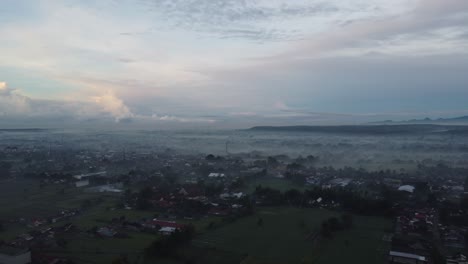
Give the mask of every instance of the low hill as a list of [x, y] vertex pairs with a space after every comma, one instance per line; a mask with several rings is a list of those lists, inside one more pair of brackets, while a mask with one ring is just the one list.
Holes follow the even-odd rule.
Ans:
[[399, 134], [418, 134], [439, 133], [462, 134], [468, 134], [468, 126], [445, 125], [407, 124], [399, 124], [397, 125], [353, 125], [331, 126], [258, 126], [250, 128], [249, 131], [261, 131], [284, 132], [308, 132], [323, 133], [346, 134], [363, 134], [376, 135]]
[[433, 119], [429, 118], [419, 119], [404, 120], [400, 121], [389, 120], [373, 122], [369, 123], [371, 124], [389, 124], [393, 125], [400, 124], [436, 124], [457, 125], [468, 125], [468, 116], [459, 116], [461, 117], [447, 118], [441, 118]]

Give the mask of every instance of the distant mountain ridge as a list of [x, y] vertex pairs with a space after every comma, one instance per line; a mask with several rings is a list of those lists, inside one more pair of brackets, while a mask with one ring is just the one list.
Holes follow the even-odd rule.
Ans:
[[307, 132], [316, 133], [345, 134], [378, 135], [388, 135], [411, 134], [436, 134], [436, 133], [468, 135], [468, 125], [447, 125], [425, 124], [383, 124], [377, 125], [350, 125], [328, 126], [258, 126], [247, 129], [250, 131], [275, 132]]
[[442, 118], [432, 119], [428, 117], [427, 117], [423, 119], [415, 119], [399, 121], [389, 120], [373, 122], [368, 123], [371, 124], [433, 124], [450, 123], [467, 124], [468, 126], [468, 116], [459, 116], [461, 117], [447, 118]]

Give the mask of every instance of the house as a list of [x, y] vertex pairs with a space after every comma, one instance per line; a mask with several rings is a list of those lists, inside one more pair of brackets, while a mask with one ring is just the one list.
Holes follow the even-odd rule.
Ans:
[[103, 237], [114, 237], [116, 233], [115, 231], [107, 227], [103, 227], [99, 229], [98, 228], [97, 234], [98, 234]]
[[410, 193], [413, 193], [415, 189], [415, 187], [411, 185], [402, 185], [404, 186], [400, 186], [398, 189], [398, 191], [402, 191]]
[[83, 174], [73, 176], [73, 178], [77, 179], [78, 180], [86, 179], [87, 178], [92, 177], [96, 177], [101, 176], [99, 177], [104, 177], [108, 174], [107, 173], [106, 171], [101, 171], [103, 172], [97, 172], [93, 173]]
[[176, 231], [178, 229], [174, 227], [161, 227], [161, 228], [158, 232], [163, 235], [170, 235]]
[[225, 174], [223, 173], [211, 173], [207, 176], [210, 178], [224, 178], [225, 176]]
[[75, 187], [79, 188], [80, 187], [88, 186], [89, 184], [89, 180], [82, 180], [75, 182]]
[[341, 187], [345, 187], [351, 183], [352, 181], [351, 179], [345, 178], [336, 178], [338, 179], [334, 179], [329, 182], [332, 186]]
[[384, 178], [383, 180], [383, 184], [390, 187], [397, 188], [400, 186], [401, 186], [402, 182], [400, 179], [390, 178]]
[[[159, 232], [165, 233], [165, 234], [174, 232], [176, 230], [180, 230], [186, 227], [184, 226], [186, 225], [175, 223], [177, 222], [165, 221], [154, 219], [148, 223], [144, 224], [147, 228], [151, 228], [154, 229], [159, 228]], [[172, 231], [170, 230], [175, 229]]]
[[458, 249], [462, 249], [462, 251], [465, 247], [465, 240], [464, 236], [462, 232], [454, 229], [449, 229], [444, 232], [442, 237], [445, 247], [450, 248]]
[[462, 254], [458, 254], [454, 256], [447, 257], [446, 263], [449, 264], [468, 264], [468, 261], [466, 256]]
[[26, 264], [31, 263], [31, 252], [27, 249], [18, 248], [7, 246], [0, 246], [0, 264]]
[[87, 188], [85, 191], [88, 192], [98, 192], [103, 193], [101, 192], [118, 193], [122, 193], [123, 191], [124, 190], [120, 189], [123, 185], [119, 183], [115, 183], [117, 184], [109, 184], [92, 187]]
[[428, 263], [428, 261], [426, 257], [414, 254], [401, 252], [397, 251], [390, 251], [389, 256], [389, 263], [393, 263], [412, 264], [417, 264]]
[[232, 198], [235, 199], [233, 198], [239, 199], [243, 197], [245, 195], [241, 192], [237, 192], [239, 193], [224, 193], [220, 194], [219, 198], [220, 197], [222, 199], [228, 199]]

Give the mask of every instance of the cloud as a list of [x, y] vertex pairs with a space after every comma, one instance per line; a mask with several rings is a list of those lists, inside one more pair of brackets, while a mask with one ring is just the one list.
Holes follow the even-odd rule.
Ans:
[[274, 107], [275, 109], [283, 111], [284, 110], [289, 110], [290, 108], [282, 101], [277, 101], [274, 105]]
[[115, 118], [116, 122], [134, 117], [134, 115], [121, 99], [117, 97], [113, 91], [107, 90], [106, 92], [99, 96], [92, 97], [93, 102], [102, 108], [103, 111], [111, 115]]
[[[311, 17], [321, 17], [342, 11], [338, 6], [329, 1], [270, 1], [248, 0], [194, 0], [190, 1], [180, 0], [164, 0], [160, 1], [142, 0], [140, 2], [147, 6], [149, 11], [163, 17], [167, 24], [166, 26], [172, 29], [180, 29], [193, 31], [203, 33], [214, 34], [223, 39], [230, 39], [265, 40], [269, 41], [276, 40], [290, 40], [299, 38], [303, 32], [303, 27], [298, 25], [290, 24], [285, 27], [278, 24], [279, 21], [304, 20], [310, 20]], [[154, 29], [152, 30], [160, 30], [161, 26]]]
[[24, 114], [29, 112], [30, 108], [30, 99], [27, 97], [20, 94], [14, 89], [8, 87], [6, 82], [0, 82], [0, 116], [13, 115], [19, 115]]
[[65, 118], [78, 120], [83, 119], [95, 118], [100, 119], [105, 119], [110, 116], [117, 122], [134, 117], [134, 115], [121, 99], [116, 96], [115, 93], [109, 90], [97, 96], [91, 96], [90, 101], [60, 100], [46, 100], [34, 99], [22, 94], [18, 89], [9, 88], [5, 82], [0, 82], [0, 115], [8, 117], [20, 118]]
[[27, 5], [29, 9], [35, 9], [35, 16], [10, 14], [7, 23], [0, 23], [0, 35], [9, 41], [0, 42], [2, 80], [21, 85], [35, 83], [19, 91], [0, 83], [0, 112], [5, 116], [19, 116], [105, 120], [109, 122], [142, 119], [156, 123], [219, 124], [230, 118], [240, 120], [282, 117], [284, 122], [293, 115], [305, 122], [307, 113], [336, 112], [394, 112], [397, 107], [402, 111], [455, 110], [462, 107], [461, 98], [466, 97], [468, 42], [468, 1], [462, 0], [300, 0], [296, 1], [274, 0], [140, 0], [138, 5], [129, 0], [69, 1], [65, 4], [60, 1], [45, 1], [38, 5]]
[[292, 49], [278, 56], [271, 56], [271, 60], [278, 61], [283, 59], [292, 60], [316, 59], [325, 56], [333, 56], [348, 55], [359, 56], [371, 52], [412, 56], [419, 55], [444, 53], [468, 53], [468, 39], [465, 35], [468, 30], [468, 1], [460, 0], [449, 0], [445, 1], [435, 0], [419, 0], [413, 8], [399, 15], [386, 17], [372, 17], [350, 20], [346, 25], [336, 26], [327, 31], [311, 35], [296, 44]]

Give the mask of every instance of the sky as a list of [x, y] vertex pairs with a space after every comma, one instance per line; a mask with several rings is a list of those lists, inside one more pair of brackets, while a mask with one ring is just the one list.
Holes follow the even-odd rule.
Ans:
[[355, 124], [388, 119], [401, 120], [428, 117], [436, 118], [468, 115], [468, 1], [463, 0], [144, 0], [3, 0], [0, 9], [0, 127], [30, 127], [93, 126], [165, 128], [243, 128], [255, 125], [294, 125]]

